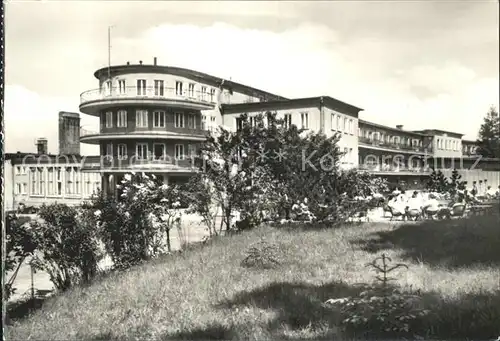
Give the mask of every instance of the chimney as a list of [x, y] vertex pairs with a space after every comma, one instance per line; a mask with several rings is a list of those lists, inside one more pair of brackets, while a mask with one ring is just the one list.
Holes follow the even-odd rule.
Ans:
[[80, 116], [78, 113], [68, 112], [59, 112], [59, 155], [80, 155]]
[[154, 57], [154, 64], [152, 65], [156, 66], [157, 64], [157, 57]]
[[142, 65], [142, 60], [141, 61], [140, 59], [139, 64]]
[[37, 154], [42, 155], [46, 155], [48, 152], [48, 141], [47, 139], [42, 137], [43, 138], [38, 138], [36, 141], [37, 150]]
[[126, 65], [130, 65], [130, 62], [128, 61], [127, 60]]
[[400, 130], [404, 129], [403, 128], [403, 125], [396, 125], [396, 128]]

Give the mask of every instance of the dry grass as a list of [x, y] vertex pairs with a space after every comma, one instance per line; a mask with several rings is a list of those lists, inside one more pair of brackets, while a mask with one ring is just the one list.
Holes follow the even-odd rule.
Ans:
[[[112, 274], [87, 288], [76, 288], [65, 294], [49, 299], [42, 307], [27, 318], [17, 321], [7, 329], [7, 340], [71, 340], [75, 339], [96, 340], [206, 340], [210, 339], [257, 340], [287, 339], [291, 340], [348, 338], [353, 335], [340, 335], [338, 315], [320, 306], [326, 299], [356, 294], [355, 283], [372, 283], [373, 275], [364, 265], [382, 253], [409, 265], [409, 270], [398, 270], [398, 284], [407, 289], [420, 290], [424, 296], [424, 301], [439, 315], [426, 323], [425, 328], [442, 337], [492, 339], [500, 335], [500, 232], [498, 217], [485, 217], [466, 221], [425, 225], [412, 224], [395, 227], [382, 223], [348, 227], [337, 229], [308, 230], [265, 227], [238, 235], [222, 238], [205, 247], [191, 250], [180, 255], [148, 263], [121, 274]], [[248, 269], [240, 265], [248, 246], [262, 239], [277, 245], [283, 261], [274, 269]], [[471, 253], [476, 262], [462, 254], [464, 250]]]

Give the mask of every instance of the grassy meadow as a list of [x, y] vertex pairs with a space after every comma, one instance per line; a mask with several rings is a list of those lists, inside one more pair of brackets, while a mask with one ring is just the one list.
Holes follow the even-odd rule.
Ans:
[[[403, 290], [421, 295], [424, 308], [432, 310], [432, 315], [421, 318], [419, 335], [429, 332], [442, 339], [494, 339], [500, 335], [500, 219], [495, 215], [458, 220], [412, 223], [365, 223], [334, 229], [322, 229], [266, 226], [239, 234], [220, 238], [173, 256], [168, 256], [135, 267], [123, 273], [111, 273], [87, 287], [78, 287], [49, 299], [29, 316], [11, 320], [6, 328], [6, 339], [13, 340], [273, 340], [279, 339], [292, 340], [343, 340], [367, 338], [364, 330], [343, 331], [339, 311], [322, 305], [327, 299], [359, 295], [358, 283], [373, 283], [375, 276], [366, 264], [382, 254], [409, 266], [394, 271], [395, 283]], [[241, 263], [249, 246], [262, 240], [277, 245], [278, 265], [271, 269], [242, 267]]]

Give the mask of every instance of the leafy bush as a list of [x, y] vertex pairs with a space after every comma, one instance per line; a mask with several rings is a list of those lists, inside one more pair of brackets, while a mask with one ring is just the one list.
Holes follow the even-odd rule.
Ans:
[[243, 267], [252, 268], [269, 269], [274, 268], [280, 265], [279, 254], [280, 250], [276, 244], [269, 243], [265, 241], [261, 241], [251, 246], [246, 252], [246, 257], [242, 260], [241, 264]]
[[94, 198], [91, 206], [98, 223], [100, 235], [107, 251], [113, 261], [116, 268], [127, 268], [140, 262], [167, 252], [171, 251], [170, 238], [170, 232], [172, 228], [178, 226], [181, 218], [179, 209], [182, 196], [177, 186], [166, 186], [153, 175], [151, 177], [144, 174], [127, 174], [122, 182], [118, 187], [121, 193], [119, 199], [109, 196], [99, 195]]
[[103, 255], [99, 247], [95, 218], [88, 210], [72, 207], [62, 204], [53, 204], [46, 206], [42, 206], [39, 212], [41, 220], [31, 221], [31, 227], [37, 246], [37, 252], [33, 260], [34, 268], [46, 271], [57, 290], [65, 291], [77, 282], [89, 282], [97, 274], [99, 262]]
[[36, 240], [31, 232], [30, 226], [29, 224], [30, 218], [20, 218], [14, 214], [9, 214], [6, 216], [5, 229], [6, 238], [5, 247], [6, 247], [5, 254], [6, 256], [3, 270], [5, 274], [12, 272], [4, 287], [4, 293], [6, 302], [16, 290], [13, 285], [17, 276], [19, 270], [26, 258], [33, 256], [34, 253], [38, 245]]

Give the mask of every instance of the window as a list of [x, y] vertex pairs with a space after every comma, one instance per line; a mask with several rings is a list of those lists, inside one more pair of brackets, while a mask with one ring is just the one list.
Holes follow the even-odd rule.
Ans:
[[117, 113], [117, 127], [127, 127], [127, 111], [125, 110], [119, 110]]
[[157, 128], [162, 128], [166, 127], [166, 112], [162, 111], [154, 111], [154, 127]]
[[335, 114], [332, 113], [331, 116], [331, 130], [335, 130]]
[[155, 96], [164, 96], [164, 81], [162, 80], [154, 80], [154, 88]]
[[207, 130], [207, 125], [206, 120], [207, 122], [207, 117], [204, 115], [202, 115], [201, 122], [201, 129], [203, 130]]
[[112, 89], [112, 85], [111, 81], [107, 81], [104, 83], [105, 89], [105, 95], [110, 96], [111, 94]]
[[239, 131], [243, 129], [243, 122], [242, 118], [236, 118], [236, 127], [237, 131]]
[[343, 122], [343, 131], [344, 133], [348, 133], [348, 120], [345, 116]]
[[188, 114], [188, 128], [192, 129], [196, 129], [196, 118], [195, 114]]
[[16, 166], [15, 169], [15, 175], [17, 175], [21, 174], [21, 168], [20, 166]]
[[44, 195], [45, 193], [45, 173], [43, 168], [38, 168], [38, 176], [39, 182], [38, 180], [39, 187], [39, 191], [37, 192], [41, 195]]
[[349, 119], [349, 133], [352, 135], [354, 135], [354, 123], [353, 119]]
[[146, 143], [137, 143], [136, 146], [136, 155], [137, 159], [142, 160], [143, 160], [147, 159], [148, 155], [148, 144]]
[[201, 89], [201, 99], [202, 101], [206, 101], [207, 94], [207, 90], [206, 86], [202, 86]]
[[16, 196], [18, 194], [21, 194], [21, 183], [16, 183], [15, 192]]
[[36, 185], [37, 183], [36, 178], [37, 174], [36, 172], [36, 168], [30, 168], [30, 175], [31, 187], [30, 189], [31, 195], [36, 195], [37, 193], [37, 189]]
[[182, 113], [175, 113], [175, 127], [178, 128], [184, 128], [184, 114]]
[[290, 128], [292, 124], [292, 115], [290, 114], [285, 114], [284, 117], [284, 124], [285, 128]]
[[137, 110], [136, 113], [136, 127], [141, 128], [147, 128], [148, 126], [148, 114], [147, 110]]
[[211, 88], [210, 91], [210, 100], [211, 102], [215, 102], [215, 96], [216, 90], [213, 88]]
[[339, 115], [337, 115], [336, 124], [336, 129], [337, 131], [341, 131], [341, 126], [339, 125], [341, 125], [340, 121], [341, 123], [341, 116]]
[[188, 95], [190, 98], [194, 98], [195, 96], [195, 84], [193, 83], [189, 83], [188, 86]]
[[106, 143], [106, 156], [113, 156], [113, 147], [112, 143], [108, 143], [107, 145]]
[[105, 124], [106, 128], [111, 128], [113, 126], [113, 122], [112, 117], [113, 119], [113, 113], [111, 112], [106, 112], [105, 115]]
[[254, 117], [250, 117], [248, 118], [250, 127], [254, 127], [256, 125], [255, 122], [256, 121]]
[[127, 148], [126, 144], [118, 144], [117, 147], [117, 156], [119, 160], [124, 160], [128, 158]]
[[353, 159], [353, 148], [349, 148], [349, 159], [351, 163]]
[[22, 183], [21, 195], [22, 194], [24, 195], [27, 194], [27, 188], [28, 184], [26, 183]]
[[54, 183], [55, 177], [54, 167], [50, 167], [47, 169], [48, 175], [48, 195], [54, 195], [55, 193], [55, 181]]
[[84, 191], [85, 195], [90, 195], [92, 191], [90, 179], [89, 174], [85, 173], [84, 176], [85, 185], [84, 186]]
[[161, 143], [154, 143], [153, 146], [154, 159], [157, 160], [161, 160], [165, 158], [166, 157], [166, 153], [165, 144]]
[[176, 81], [176, 95], [181, 96], [183, 95], [183, 83], [179, 81]]
[[66, 183], [65, 194], [72, 194], [74, 193], [73, 188], [73, 183], [74, 179], [73, 168], [71, 167], [67, 167], [66, 170]]
[[146, 94], [146, 80], [142, 79], [138, 79], [137, 82], [137, 95], [141, 96], [145, 96]]
[[302, 114], [301, 112], [301, 125], [303, 129], [307, 129], [309, 128], [308, 121], [308, 114], [307, 112], [303, 112]]
[[81, 173], [80, 173], [78, 168], [74, 167], [76, 168], [73, 168], [74, 176], [74, 193], [77, 194], [81, 194]]
[[184, 145], [182, 144], [176, 144], [175, 147], [175, 158], [178, 160], [184, 160], [185, 155], [184, 152]]
[[125, 80], [118, 80], [118, 86], [119, 94], [125, 94], [126, 92], [126, 85]]
[[56, 173], [57, 191], [57, 195], [62, 195], [62, 169], [63, 168], [59, 167], [56, 169]]

